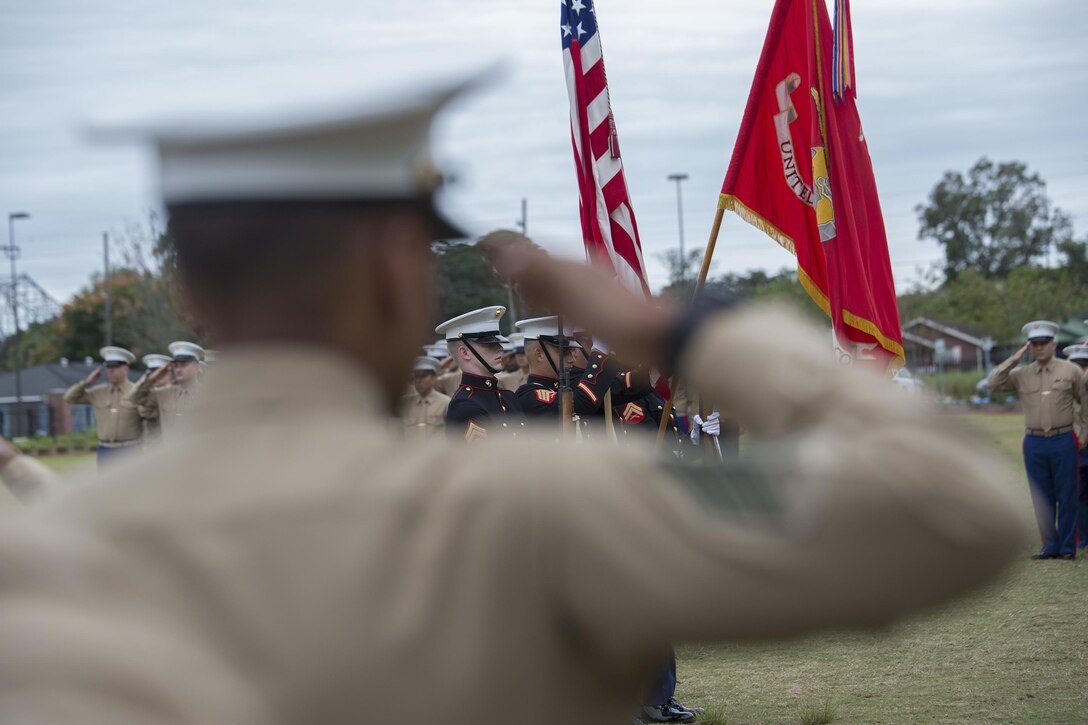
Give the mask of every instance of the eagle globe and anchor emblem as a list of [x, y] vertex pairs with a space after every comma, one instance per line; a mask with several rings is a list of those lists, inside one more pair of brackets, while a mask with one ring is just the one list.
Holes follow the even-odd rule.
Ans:
[[[822, 145], [810, 148], [813, 182], [811, 186], [804, 181], [798, 168], [791, 135], [790, 124], [798, 119], [798, 114], [790, 96], [800, 85], [800, 75], [794, 71], [777, 84], [775, 90], [779, 111], [773, 118], [786, 183], [801, 201], [815, 210], [821, 242], [827, 242], [835, 238], [836, 232], [833, 203], [825, 149]], [[819, 109], [820, 99], [817, 90], [812, 88], [813, 101]]]

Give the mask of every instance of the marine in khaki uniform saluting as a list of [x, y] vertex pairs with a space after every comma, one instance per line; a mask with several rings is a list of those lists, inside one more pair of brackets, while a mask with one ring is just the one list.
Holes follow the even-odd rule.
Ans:
[[440, 366], [437, 375], [435, 388], [438, 392], [452, 397], [460, 386], [461, 372], [454, 358], [450, 356], [446, 340], [440, 340], [432, 344], [422, 346], [426, 356], [439, 360]]
[[401, 725], [612, 723], [630, 718], [630, 698], [668, 641], [725, 641], [804, 634], [827, 627], [879, 627], [992, 580], [1024, 544], [1000, 461], [919, 399], [897, 394], [883, 379], [840, 368], [827, 358], [825, 337], [783, 311], [705, 305], [686, 312], [654, 309], [624, 293], [591, 268], [546, 257], [507, 233], [488, 237], [485, 248], [530, 303], [580, 321], [635, 358], [676, 371], [739, 416], [754, 442], [743, 461], [693, 468], [640, 449], [563, 445], [532, 437], [410, 447], [386, 426], [436, 306], [432, 240], [467, 236], [443, 223], [431, 204], [438, 177], [427, 165], [431, 117], [458, 89], [431, 79], [425, 91], [404, 91], [272, 118], [186, 119], [143, 133], [156, 140], [180, 279], [199, 319], [225, 351], [198, 402], [200, 427], [33, 512], [0, 511], [0, 712], [14, 722], [110, 725], [360, 723], [388, 715]]
[[[141, 360], [146, 369], [145, 377], [152, 375], [163, 366], [170, 365], [172, 361], [171, 356], [155, 353], [142, 356]], [[153, 444], [161, 439], [161, 429], [157, 418], [149, 419], [141, 416], [144, 434], [144, 444]], [[168, 374], [153, 384], [153, 389], [165, 387], [174, 384], [172, 376]]]
[[106, 369], [107, 383], [93, 385], [101, 377], [102, 367], [96, 368], [88, 377], [69, 388], [64, 395], [64, 400], [70, 404], [90, 404], [94, 407], [98, 438], [97, 461], [100, 466], [115, 455], [138, 448], [142, 432], [141, 418], [136, 406], [129, 397], [136, 386], [128, 379], [131, 364], [135, 359], [135, 355], [124, 348], [109, 346], [99, 350]]
[[[181, 419], [190, 414], [200, 387], [200, 366], [204, 358], [204, 349], [195, 343], [183, 341], [176, 341], [167, 346], [171, 356], [171, 363], [144, 377], [131, 392], [131, 397], [145, 421], [157, 421], [161, 436], [166, 439]], [[173, 384], [163, 384], [171, 374], [174, 380]]]
[[444, 433], [446, 412], [451, 398], [434, 389], [439, 361], [429, 357], [417, 357], [413, 366], [412, 391], [402, 397], [399, 416], [407, 439], [413, 441], [425, 441]]
[[[1083, 371], [1075, 364], [1055, 357], [1058, 324], [1047, 321], [1034, 321], [1023, 326], [1022, 330], [1027, 342], [992, 372], [986, 385], [993, 391], [1016, 391], [1023, 408], [1026, 428], [1023, 444], [1023, 455], [1043, 548], [1032, 558], [1039, 559], [1074, 559], [1076, 555], [1080, 504], [1078, 490], [1078, 452], [1088, 441], [1078, 441], [1073, 429], [1083, 430], [1086, 412], [1083, 385]], [[1017, 368], [1020, 358], [1030, 349], [1034, 362]]]
[[501, 388], [515, 392], [527, 381], [529, 373], [529, 359], [526, 353], [524, 335], [518, 331], [510, 335], [509, 352], [512, 356], [512, 362], [517, 366], [513, 369], [503, 370], [495, 375]]

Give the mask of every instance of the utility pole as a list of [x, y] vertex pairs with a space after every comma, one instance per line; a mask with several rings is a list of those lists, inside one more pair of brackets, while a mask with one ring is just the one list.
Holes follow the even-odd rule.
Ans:
[[684, 239], [683, 220], [681, 183], [689, 177], [686, 173], [676, 173], [668, 175], [667, 179], [676, 183], [677, 197], [677, 209], [679, 230], [679, 250], [680, 258], [679, 262], [680, 280], [681, 285], [685, 284], [686, 270], [686, 260], [684, 254]]
[[[514, 329], [513, 324], [518, 318], [516, 303], [512, 285], [508, 283], [506, 284], [508, 295], [508, 308], [510, 312], [510, 329], [512, 333]], [[521, 219], [515, 222], [518, 226], [522, 235], [527, 237], [527, 198], [521, 198]]]
[[104, 300], [105, 332], [106, 346], [112, 346], [112, 326], [111, 303], [109, 246], [109, 238], [107, 232], [103, 232], [104, 274]]
[[11, 265], [10, 301], [14, 325], [14, 340], [13, 351], [16, 393], [16, 409], [13, 424], [10, 428], [9, 433], [12, 438], [22, 435], [23, 430], [23, 416], [21, 386], [21, 337], [18, 317], [17, 294], [16, 260], [21, 250], [14, 242], [14, 220], [31, 218], [28, 212], [12, 212], [8, 215], [9, 225], [9, 245], [0, 248], [9, 258]]

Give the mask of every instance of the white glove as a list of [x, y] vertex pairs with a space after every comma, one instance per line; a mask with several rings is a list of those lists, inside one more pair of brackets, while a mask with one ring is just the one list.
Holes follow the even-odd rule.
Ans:
[[694, 424], [691, 430], [690, 435], [692, 442], [698, 444], [701, 432], [711, 436], [718, 437], [720, 434], [720, 413], [716, 411], [710, 414], [705, 421], [698, 414], [694, 418]]

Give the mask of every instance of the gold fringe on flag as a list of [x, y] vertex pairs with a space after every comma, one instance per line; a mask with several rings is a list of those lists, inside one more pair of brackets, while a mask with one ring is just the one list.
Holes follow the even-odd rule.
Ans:
[[[735, 212], [742, 219], [767, 235], [796, 257], [796, 250], [792, 238], [731, 194], [719, 194], [718, 209]], [[905, 352], [901, 344], [885, 336], [874, 323], [843, 308], [842, 313], [843, 323], [862, 332], [869, 334], [886, 350], [895, 356], [889, 363], [886, 371], [889, 375], [893, 374], [905, 364]], [[827, 316], [831, 317], [830, 303], [827, 297], [799, 264], [797, 270], [799, 282], [813, 301]]]

